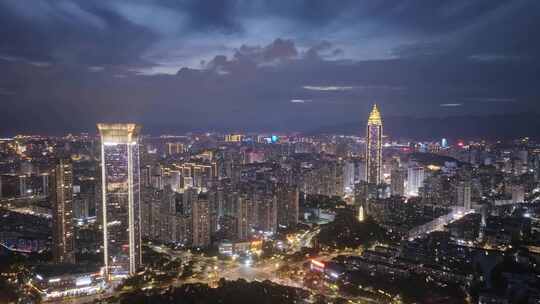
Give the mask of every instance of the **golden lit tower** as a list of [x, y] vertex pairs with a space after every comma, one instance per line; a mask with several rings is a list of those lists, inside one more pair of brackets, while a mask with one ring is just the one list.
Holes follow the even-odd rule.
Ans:
[[380, 113], [376, 105], [374, 105], [372, 110], [368, 119], [366, 139], [366, 177], [369, 184], [381, 184], [382, 153], [382, 137], [383, 127]]
[[103, 243], [105, 274], [108, 280], [125, 277], [135, 274], [141, 264], [140, 181], [139, 148], [139, 134], [141, 127], [135, 124], [98, 124], [98, 128], [101, 138], [102, 191], [102, 213]]

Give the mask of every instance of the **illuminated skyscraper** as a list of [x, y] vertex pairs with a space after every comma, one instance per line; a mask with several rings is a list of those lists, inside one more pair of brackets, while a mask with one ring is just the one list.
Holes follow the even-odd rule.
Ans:
[[424, 168], [423, 167], [416, 164], [411, 164], [409, 168], [408, 167], [407, 182], [407, 191], [409, 196], [418, 196], [420, 188], [424, 186], [425, 172]]
[[373, 184], [381, 184], [382, 153], [382, 136], [383, 128], [381, 116], [375, 104], [368, 119], [366, 139], [366, 175], [368, 183]]
[[140, 182], [139, 147], [138, 139], [141, 126], [134, 124], [97, 124], [101, 139], [102, 191], [102, 217], [105, 276], [109, 280], [133, 275], [141, 265], [140, 204]]
[[50, 180], [50, 186], [51, 200], [53, 208], [52, 234], [53, 236], [53, 258], [56, 263], [75, 263], [74, 252], [74, 233], [72, 220], [73, 216], [73, 169], [72, 165], [69, 161], [60, 159], [54, 169], [52, 177]]

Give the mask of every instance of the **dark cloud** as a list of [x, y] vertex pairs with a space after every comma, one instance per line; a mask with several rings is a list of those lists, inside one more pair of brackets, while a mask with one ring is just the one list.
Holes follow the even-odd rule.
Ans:
[[298, 56], [298, 51], [293, 41], [285, 39], [278, 38], [271, 43], [265, 46], [255, 46], [243, 45], [235, 51], [233, 56], [229, 59], [224, 55], [217, 55], [203, 67], [207, 70], [211, 70], [220, 74], [236, 73], [237, 77], [240, 73], [247, 73], [262, 65], [278, 65], [283, 63], [286, 61], [294, 59]]
[[0, 54], [33, 61], [79, 64], [112, 64], [116, 65], [142, 63], [139, 56], [156, 38], [147, 28], [133, 23], [112, 11], [89, 5], [84, 5], [78, 2], [62, 1], [40, 1], [31, 5], [18, 1], [0, 1], [0, 19], [2, 23], [0, 30]]
[[435, 117], [454, 115], [485, 115], [539, 111], [540, 83], [540, 43], [536, 38], [540, 24], [540, 2], [533, 0], [501, 1], [496, 0], [420, 1], [324, 1], [316, 0], [294, 1], [154, 1], [44, 0], [29, 5], [17, 0], [0, 0], [0, 102], [8, 110], [0, 126], [6, 133], [27, 130], [91, 130], [96, 121], [137, 120], [146, 125], [148, 130], [201, 129], [209, 128], [315, 130], [324, 126], [356, 122], [367, 114], [373, 102], [380, 104], [384, 116]]

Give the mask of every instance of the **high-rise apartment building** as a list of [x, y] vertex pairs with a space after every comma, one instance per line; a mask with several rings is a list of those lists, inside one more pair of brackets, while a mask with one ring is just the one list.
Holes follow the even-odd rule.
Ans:
[[210, 205], [208, 197], [206, 194], [199, 194], [198, 198], [193, 201], [192, 208], [192, 230], [193, 236], [192, 245], [195, 247], [206, 247], [210, 245]]
[[355, 166], [354, 162], [347, 160], [343, 162], [343, 180], [344, 192], [347, 193], [352, 193], [354, 189], [355, 173]]
[[73, 210], [73, 169], [72, 165], [68, 160], [60, 159], [53, 170], [52, 178], [50, 178], [50, 190], [53, 213], [52, 224], [53, 245], [52, 250], [54, 261], [57, 263], [75, 263], [74, 246]]
[[425, 171], [423, 167], [415, 164], [408, 168], [407, 185], [407, 192], [409, 196], [418, 196], [419, 194], [419, 189], [423, 186], [425, 175]]
[[103, 245], [105, 277], [109, 280], [133, 275], [141, 265], [141, 234], [140, 211], [140, 176], [139, 153], [139, 134], [141, 127], [136, 124], [97, 124], [101, 139], [102, 192], [102, 217]]
[[236, 205], [237, 237], [238, 240], [247, 240], [249, 236], [252, 224], [250, 220], [252, 220], [249, 213], [251, 201], [249, 199], [246, 195], [236, 195]]
[[20, 175], [19, 178], [19, 193], [20, 197], [23, 197], [28, 195], [27, 188], [27, 176], [25, 175]]
[[239, 134], [228, 134], [226, 135], [225, 136], [225, 141], [228, 142], [241, 142], [243, 140], [244, 136], [245, 135]]
[[255, 193], [255, 200], [257, 203], [257, 211], [258, 227], [261, 231], [275, 233], [277, 230], [277, 222], [278, 224], [277, 215], [277, 200], [276, 196], [270, 193]]
[[185, 151], [184, 144], [179, 142], [168, 142], [167, 144], [166, 142], [167, 155], [174, 155], [183, 153]]
[[514, 184], [512, 185], [511, 186], [511, 195], [512, 203], [523, 203], [525, 200], [525, 193], [524, 186], [520, 184]]
[[369, 117], [368, 120], [366, 138], [366, 175], [368, 183], [375, 184], [381, 184], [382, 153], [382, 138], [383, 126], [381, 116], [376, 105], [374, 105]]
[[[49, 177], [49, 173], [46, 172], [41, 174], [42, 182], [42, 187], [43, 191], [42, 192], [43, 196], [49, 196], [49, 188], [50, 182]], [[1, 197], [1, 193], [0, 195]]]
[[466, 181], [461, 181], [457, 186], [457, 206], [463, 207], [468, 210], [471, 209], [471, 183]]
[[319, 161], [311, 168], [305, 172], [300, 178], [299, 184], [300, 186], [300, 191], [309, 194], [314, 194], [332, 196], [344, 196], [344, 167], [342, 162], [338, 161]]
[[405, 171], [401, 168], [396, 168], [391, 171], [391, 194], [394, 196], [404, 196], [405, 192], [405, 179], [406, 175]]
[[282, 227], [291, 228], [295, 228], [298, 223], [299, 211], [299, 190], [295, 187], [289, 187], [283, 184], [279, 184], [276, 188], [277, 206], [277, 220], [278, 226]]

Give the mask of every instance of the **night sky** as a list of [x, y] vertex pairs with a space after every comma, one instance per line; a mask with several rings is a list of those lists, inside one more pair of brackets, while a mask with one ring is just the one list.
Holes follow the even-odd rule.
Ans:
[[362, 126], [373, 103], [378, 103], [389, 134], [406, 136], [533, 135], [540, 132], [540, 93], [540, 0], [387, 1], [383, 0], [320, 1], [316, 0], [242, 1], [156, 1], [84, 0], [78, 1], [0, 0], [0, 135], [11, 135], [21, 132], [61, 133], [84, 131], [95, 132], [95, 122], [132, 121], [143, 123], [145, 132], [181, 132], [193, 130], [209, 130], [337, 132], [363, 132]]

